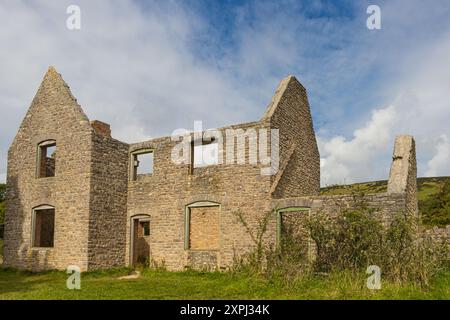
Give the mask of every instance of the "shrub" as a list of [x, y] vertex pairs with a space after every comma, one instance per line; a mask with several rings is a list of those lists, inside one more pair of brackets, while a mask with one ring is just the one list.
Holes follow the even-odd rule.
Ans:
[[[296, 279], [306, 275], [339, 271], [352, 272], [356, 274], [364, 273], [369, 265], [377, 265], [386, 279], [400, 283], [411, 282], [426, 286], [434, 274], [449, 266], [447, 244], [419, 234], [416, 220], [400, 213], [393, 216], [389, 223], [383, 224], [377, 210], [368, 207], [358, 196], [354, 196], [354, 202], [350, 208], [342, 209], [333, 216], [322, 212], [308, 218], [306, 224], [315, 249], [313, 260], [305, 248], [305, 241], [298, 236], [293, 230], [285, 229], [279, 247], [264, 246], [263, 240], [267, 229], [267, 224], [271, 213], [266, 214], [255, 236], [251, 236], [255, 243], [255, 249], [249, 253], [236, 259], [233, 271], [262, 275], [270, 279], [280, 279], [285, 283], [293, 283]], [[243, 216], [237, 213], [248, 232], [252, 232]]]
[[305, 243], [304, 239], [297, 237], [293, 229], [289, 228], [283, 234], [280, 245], [277, 247], [273, 245], [265, 243], [264, 239], [267, 232], [267, 226], [270, 219], [274, 213], [270, 211], [265, 213], [262, 219], [255, 230], [251, 228], [240, 211], [236, 211], [235, 214], [250, 236], [254, 245], [254, 249], [245, 254], [234, 255], [234, 263], [231, 269], [232, 274], [244, 274], [248, 276], [262, 276], [271, 280], [280, 280], [285, 284], [293, 284], [294, 280], [310, 273], [311, 265], [308, 255], [308, 250], [305, 250]]
[[450, 224], [450, 179], [448, 179], [442, 184], [438, 185], [438, 191], [435, 196], [426, 198], [422, 200], [419, 200], [419, 207], [421, 212], [423, 212], [423, 223], [426, 225], [433, 225], [443, 227]]
[[232, 269], [232, 272], [243, 272], [255, 274], [259, 274], [264, 272], [265, 264], [267, 256], [267, 249], [264, 242], [264, 236], [266, 233], [269, 220], [272, 213], [268, 212], [264, 215], [262, 220], [259, 223], [255, 231], [250, 227], [244, 216], [240, 210], [234, 212], [234, 213], [249, 235], [254, 245], [254, 249], [244, 255], [239, 255], [234, 252], [234, 261]]
[[313, 269], [317, 272], [328, 272], [336, 270], [351, 270], [357, 272], [364, 272], [369, 265], [376, 265], [380, 267], [384, 277], [397, 282], [414, 282], [423, 285], [427, 285], [431, 276], [448, 265], [448, 248], [446, 244], [434, 240], [430, 237], [420, 236], [415, 219], [402, 214], [395, 214], [389, 224], [383, 226], [375, 210], [368, 208], [363, 202], [358, 202], [350, 209], [345, 209], [338, 213], [336, 218], [332, 219], [322, 213], [310, 219], [308, 223], [312, 238], [317, 246], [317, 254]]

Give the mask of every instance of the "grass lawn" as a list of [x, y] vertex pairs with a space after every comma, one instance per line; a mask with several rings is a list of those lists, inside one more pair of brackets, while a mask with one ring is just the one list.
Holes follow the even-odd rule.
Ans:
[[415, 286], [403, 286], [382, 282], [382, 290], [370, 290], [365, 287], [365, 275], [355, 276], [344, 273], [304, 279], [288, 287], [262, 279], [254, 277], [234, 276], [224, 273], [176, 272], [154, 271], [145, 270], [139, 279], [127, 280], [120, 280], [116, 278], [129, 273], [128, 269], [86, 273], [81, 275], [81, 290], [67, 290], [66, 285], [67, 275], [63, 272], [50, 272], [39, 274], [34, 274], [0, 269], [0, 300], [9, 299], [450, 299], [450, 272], [443, 273], [435, 277], [428, 289], [421, 289]]

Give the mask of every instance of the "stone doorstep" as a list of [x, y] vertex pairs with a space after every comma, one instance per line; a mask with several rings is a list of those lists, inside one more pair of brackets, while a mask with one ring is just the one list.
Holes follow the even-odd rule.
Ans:
[[139, 272], [141, 271], [133, 271], [132, 274], [125, 276], [119, 277], [118, 280], [131, 280], [140, 278], [141, 273]]

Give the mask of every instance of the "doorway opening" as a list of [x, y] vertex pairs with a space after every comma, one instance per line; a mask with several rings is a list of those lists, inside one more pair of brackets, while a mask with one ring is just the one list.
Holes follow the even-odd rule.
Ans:
[[140, 215], [131, 218], [131, 243], [130, 258], [131, 266], [134, 267], [140, 265], [144, 266], [148, 266], [150, 262], [150, 243], [151, 231], [150, 216], [146, 215]]

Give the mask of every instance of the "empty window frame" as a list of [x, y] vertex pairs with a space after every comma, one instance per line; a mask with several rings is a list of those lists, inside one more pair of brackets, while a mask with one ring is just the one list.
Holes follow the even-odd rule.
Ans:
[[142, 221], [141, 223], [140, 221], [140, 226], [142, 230], [142, 235], [145, 236], [150, 236], [150, 222], [148, 221]]
[[54, 245], [55, 218], [55, 208], [50, 206], [41, 206], [33, 210], [33, 247], [44, 248], [52, 248]]
[[55, 177], [56, 161], [56, 141], [52, 140], [48, 140], [43, 142], [38, 145], [37, 174], [38, 178], [50, 177]]
[[185, 212], [185, 250], [218, 250], [220, 247], [220, 204], [207, 201], [202, 202], [198, 202], [188, 205]]
[[154, 151], [151, 149], [146, 149], [144, 150], [135, 151], [131, 154], [132, 168], [132, 176], [133, 180], [136, 180], [137, 176], [140, 175], [153, 174], [154, 158]]
[[216, 140], [213, 139], [209, 142], [202, 141], [202, 143], [192, 143], [192, 164], [191, 162], [192, 168], [199, 168], [213, 165], [217, 165], [219, 161], [219, 146]]

